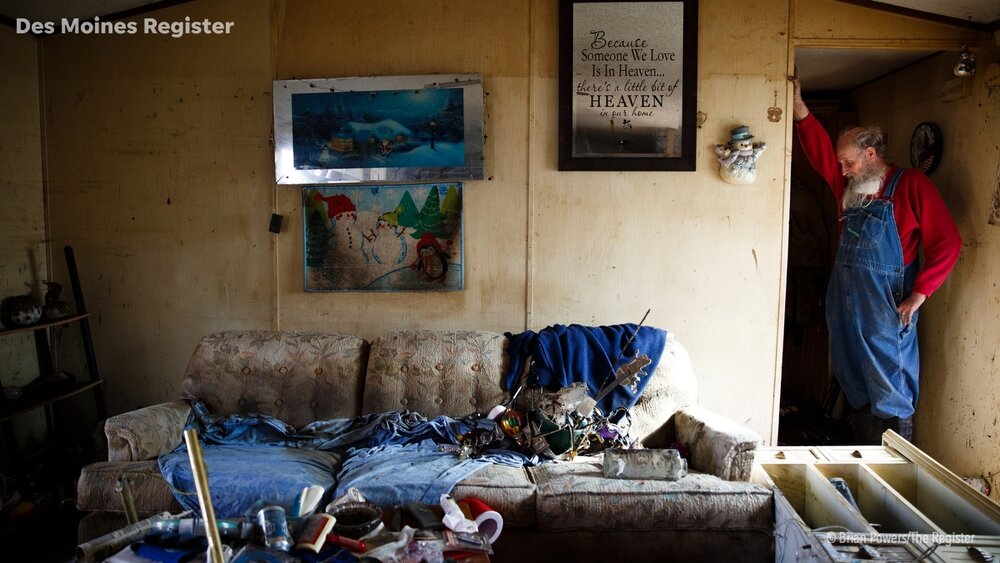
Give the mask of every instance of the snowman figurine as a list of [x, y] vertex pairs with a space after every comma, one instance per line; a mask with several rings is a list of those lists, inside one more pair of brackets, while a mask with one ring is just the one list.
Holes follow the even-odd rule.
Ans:
[[748, 126], [741, 126], [731, 130], [731, 140], [726, 144], [719, 144], [714, 147], [720, 163], [720, 175], [724, 181], [733, 184], [752, 184], [756, 177], [756, 162], [767, 148], [764, 142], [754, 143]]

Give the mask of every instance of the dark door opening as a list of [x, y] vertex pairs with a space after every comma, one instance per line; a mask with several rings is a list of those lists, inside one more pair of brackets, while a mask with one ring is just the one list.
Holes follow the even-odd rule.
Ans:
[[[796, 134], [793, 138], [791, 173], [788, 257], [786, 273], [786, 296], [778, 440], [778, 445], [826, 445], [851, 443], [851, 434], [838, 412], [839, 387], [833, 379], [829, 367], [829, 343], [825, 315], [825, 294], [838, 244], [838, 205], [829, 186], [808, 161]], [[804, 94], [811, 111], [824, 126], [833, 140], [843, 130], [857, 124], [857, 114], [842, 95], [811, 97]]]

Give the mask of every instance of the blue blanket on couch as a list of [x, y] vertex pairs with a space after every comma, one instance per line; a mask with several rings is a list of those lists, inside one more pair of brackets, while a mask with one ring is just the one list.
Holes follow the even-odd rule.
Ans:
[[[591, 397], [596, 397], [603, 387], [614, 380], [613, 374], [622, 365], [638, 355], [646, 354], [652, 362], [643, 370], [647, 374], [640, 378], [635, 392], [619, 385], [596, 405], [606, 414], [619, 407], [631, 408], [639, 398], [660, 361], [667, 337], [667, 332], [658, 328], [628, 324], [605, 326], [574, 325], [553, 325], [538, 332], [526, 331], [515, 335], [508, 332], [508, 354], [510, 359], [504, 381], [507, 390], [516, 389], [525, 364], [530, 356], [532, 362], [527, 385], [538, 385], [551, 389], [559, 389], [580, 381], [586, 383]], [[633, 333], [635, 338], [625, 346]]]
[[[202, 446], [214, 511], [219, 518], [244, 516], [262, 501], [289, 507], [303, 487], [318, 484], [328, 490], [328, 497], [340, 496], [350, 487], [357, 487], [369, 501], [382, 505], [404, 504], [410, 502], [437, 503], [441, 494], [450, 492], [454, 485], [490, 463], [518, 466], [535, 464], [538, 459], [510, 450], [488, 450], [479, 457], [462, 460], [454, 452], [438, 451], [438, 444], [458, 444], [458, 437], [476, 429], [492, 430], [496, 423], [487, 419], [438, 417], [428, 419], [413, 412], [390, 412], [365, 415], [354, 418], [316, 421], [298, 430], [276, 418], [263, 415], [211, 415], [203, 403], [194, 400], [187, 427], [197, 429]], [[200, 511], [186, 446], [183, 442], [175, 451], [158, 458], [161, 473], [173, 489], [175, 497], [184, 508]]]

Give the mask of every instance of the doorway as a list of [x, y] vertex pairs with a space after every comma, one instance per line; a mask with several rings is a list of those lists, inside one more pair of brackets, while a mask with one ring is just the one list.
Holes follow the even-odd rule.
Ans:
[[[826, 326], [825, 309], [826, 290], [839, 242], [838, 205], [828, 184], [811, 166], [793, 129], [790, 187], [788, 254], [778, 437], [779, 445], [829, 445], [853, 443], [853, 437], [843, 417], [845, 403], [829, 368], [829, 337]], [[816, 117], [833, 140], [845, 129], [861, 124], [854, 97], [859, 88], [934, 55], [938, 51], [919, 51], [862, 49], [796, 48], [795, 58], [804, 98], [812, 115]]]
[[[838, 242], [837, 203], [828, 184], [811, 166], [793, 129], [791, 169], [788, 250], [788, 262], [786, 270], [786, 296], [782, 358], [781, 399], [778, 443], [782, 445], [818, 445], [848, 443], [850, 433], [834, 413], [840, 389], [833, 380], [829, 367], [829, 341], [825, 313], [826, 289], [834, 261]], [[844, 93], [804, 92], [804, 99], [833, 139], [841, 129], [857, 124], [857, 114], [851, 107], [849, 98]]]

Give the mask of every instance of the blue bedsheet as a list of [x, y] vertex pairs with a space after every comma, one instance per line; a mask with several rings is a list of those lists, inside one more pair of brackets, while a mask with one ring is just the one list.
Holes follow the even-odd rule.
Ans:
[[[202, 452], [209, 478], [209, 489], [216, 518], [232, 518], [244, 516], [260, 499], [289, 508], [302, 488], [316, 484], [330, 491], [336, 483], [335, 475], [341, 466], [342, 458], [341, 453], [279, 446], [228, 444], [224, 445], [203, 445]], [[174, 489], [174, 496], [184, 508], [201, 513], [186, 446], [159, 458], [161, 473]]]
[[[497, 423], [486, 419], [438, 417], [429, 419], [412, 412], [390, 412], [314, 422], [298, 430], [276, 418], [262, 415], [212, 415], [202, 402], [194, 401], [188, 427], [197, 429], [204, 453], [214, 508], [218, 517], [236, 517], [262, 500], [289, 507], [303, 487], [315, 483], [331, 490], [336, 482], [338, 495], [351, 486], [357, 487], [369, 500], [382, 504], [404, 504], [408, 502], [437, 502], [440, 494], [449, 492], [455, 484], [490, 463], [520, 466], [537, 463], [537, 457], [506, 449], [489, 450], [479, 457], [462, 460], [455, 453], [437, 451], [437, 444], [458, 444], [458, 437], [476, 429], [493, 432]], [[184, 507], [199, 510], [185, 445], [181, 444], [176, 450], [159, 458], [160, 471], [174, 490], [175, 497]]]

